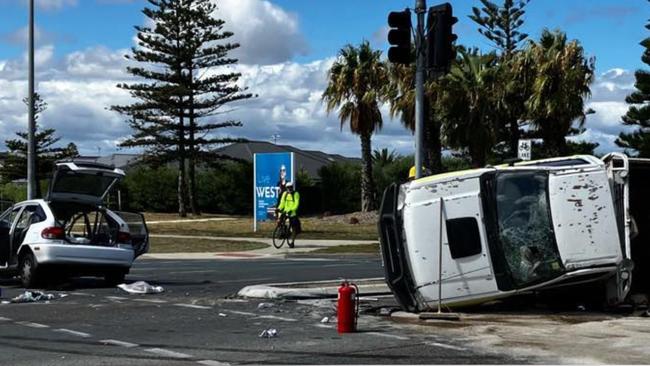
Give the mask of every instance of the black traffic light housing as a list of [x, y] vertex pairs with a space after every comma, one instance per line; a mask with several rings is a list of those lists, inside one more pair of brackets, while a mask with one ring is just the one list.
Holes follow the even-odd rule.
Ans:
[[429, 8], [427, 24], [429, 28], [427, 36], [427, 66], [431, 71], [439, 73], [444, 73], [448, 72], [452, 61], [456, 58], [456, 51], [453, 43], [459, 38], [453, 32], [453, 25], [459, 20], [453, 14], [453, 9], [449, 2]]
[[388, 58], [391, 63], [408, 64], [413, 62], [411, 47], [411, 28], [412, 30], [411, 13], [407, 8], [406, 10], [399, 12], [390, 12], [388, 18], [388, 24], [391, 28], [388, 34], [388, 43], [393, 46], [388, 49]]

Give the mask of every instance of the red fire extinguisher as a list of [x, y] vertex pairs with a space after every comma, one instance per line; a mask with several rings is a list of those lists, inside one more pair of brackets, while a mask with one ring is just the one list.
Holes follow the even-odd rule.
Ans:
[[346, 281], [344, 281], [338, 289], [338, 295], [337, 328], [339, 333], [347, 333], [356, 331], [359, 306], [359, 292], [357, 284], [351, 284]]

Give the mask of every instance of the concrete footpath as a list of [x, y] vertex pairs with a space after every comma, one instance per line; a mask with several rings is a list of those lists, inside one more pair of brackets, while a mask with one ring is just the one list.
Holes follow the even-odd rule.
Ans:
[[187, 239], [217, 240], [221, 241], [240, 242], [249, 242], [262, 243], [269, 246], [261, 249], [235, 252], [182, 253], [151, 253], [143, 255], [143, 258], [160, 259], [198, 259], [221, 258], [230, 258], [234, 259], [241, 258], [282, 257], [292, 254], [312, 252], [316, 250], [331, 247], [349, 245], [372, 244], [378, 243], [378, 240], [336, 240], [314, 239], [297, 239], [294, 248], [290, 248], [285, 244], [282, 248], [277, 249], [273, 246], [272, 239], [268, 238], [242, 237], [224, 237], [202, 236], [172, 235], [150, 235], [154, 238], [157, 237]]

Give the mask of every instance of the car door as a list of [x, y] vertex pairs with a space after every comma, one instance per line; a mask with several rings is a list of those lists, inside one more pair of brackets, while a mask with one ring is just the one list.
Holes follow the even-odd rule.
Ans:
[[37, 204], [31, 204], [25, 206], [17, 219], [10, 237], [10, 254], [12, 257], [16, 255], [19, 248], [23, 242], [32, 224], [34, 224], [45, 220], [46, 215], [42, 208]]
[[134, 251], [134, 257], [138, 257], [143, 254], [147, 253], [149, 249], [149, 234], [144, 215], [137, 213], [115, 211], [111, 211], [123, 219], [128, 226]]
[[7, 210], [0, 218], [0, 265], [5, 265], [9, 262], [11, 254], [11, 240], [12, 228], [16, 219], [18, 215], [22, 209], [22, 207], [14, 207]]

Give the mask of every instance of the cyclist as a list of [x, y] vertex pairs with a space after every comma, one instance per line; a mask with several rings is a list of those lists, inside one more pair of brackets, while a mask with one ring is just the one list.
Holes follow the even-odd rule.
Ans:
[[[294, 190], [293, 183], [291, 182], [287, 182], [286, 187], [286, 191], [282, 195], [280, 199], [280, 203], [278, 206], [278, 210], [280, 213], [278, 220], [283, 220], [285, 216], [289, 218], [289, 222], [290, 226], [298, 235], [301, 231], [301, 227], [300, 222], [297, 216], [297, 212], [299, 207], [300, 198], [300, 194]], [[294, 247], [292, 243], [290, 243], [290, 247]]]

